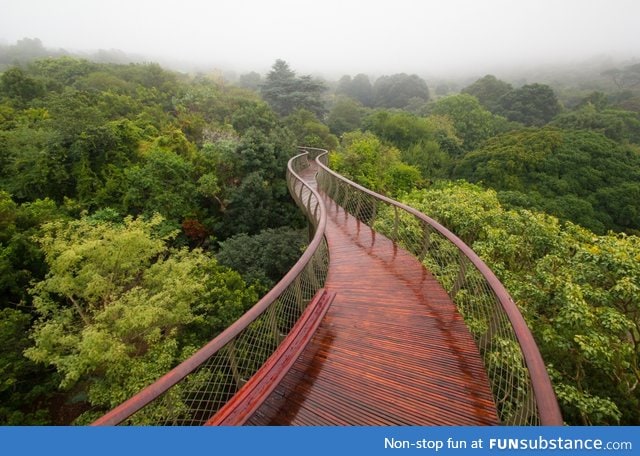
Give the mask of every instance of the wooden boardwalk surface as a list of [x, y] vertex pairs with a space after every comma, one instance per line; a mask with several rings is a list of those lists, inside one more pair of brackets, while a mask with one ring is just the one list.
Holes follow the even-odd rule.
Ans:
[[[445, 291], [417, 260], [382, 236], [374, 233], [327, 199], [328, 216], [327, 237], [330, 253], [330, 269], [325, 288], [337, 292], [335, 299], [308, 346], [275, 390], [247, 423], [255, 425], [487, 425], [499, 423], [480, 356], [470, 334]], [[311, 168], [303, 173], [306, 181], [315, 182]]]

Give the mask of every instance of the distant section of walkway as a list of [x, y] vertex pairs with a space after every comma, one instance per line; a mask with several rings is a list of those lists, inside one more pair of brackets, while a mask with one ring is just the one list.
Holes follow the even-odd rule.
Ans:
[[[247, 423], [255, 425], [483, 425], [498, 424], [495, 406], [481, 359], [472, 337], [446, 292], [424, 267], [412, 256], [352, 217], [327, 198], [328, 220], [326, 234], [330, 252], [330, 266], [325, 288], [337, 292], [336, 298], [309, 345], [272, 394]], [[313, 167], [303, 172], [305, 180], [315, 183]]]

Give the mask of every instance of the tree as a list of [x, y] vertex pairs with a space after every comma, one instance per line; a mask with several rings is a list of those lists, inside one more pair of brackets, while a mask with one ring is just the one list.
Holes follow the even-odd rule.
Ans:
[[337, 95], [340, 95], [349, 96], [348, 92], [349, 92], [351, 87], [352, 81], [352, 79], [350, 75], [343, 75], [339, 80], [335, 91]]
[[24, 39], [17, 40], [15, 45], [6, 47], [3, 51], [0, 57], [0, 63], [5, 63], [9, 65], [12, 65], [18, 62], [22, 64], [27, 63], [35, 59], [47, 56], [56, 53], [55, 51], [45, 49], [42, 42], [39, 38], [22, 38]]
[[31, 300], [27, 290], [30, 282], [41, 279], [47, 270], [43, 263], [43, 254], [33, 239], [39, 232], [40, 225], [53, 220], [65, 218], [66, 214], [51, 199], [38, 200], [17, 205], [7, 192], [0, 191], [0, 308], [22, 306], [29, 307]]
[[376, 192], [391, 194], [408, 190], [415, 185], [421, 182], [421, 172], [415, 167], [401, 162], [399, 150], [392, 146], [384, 145], [377, 136], [370, 132], [351, 132], [343, 135], [341, 145], [337, 153], [331, 155], [331, 164], [333, 169], [360, 184]]
[[560, 111], [561, 107], [552, 88], [547, 85], [534, 83], [511, 91], [502, 96], [499, 101], [500, 107], [500, 113], [510, 120], [518, 122], [528, 126], [542, 126], [550, 122]]
[[[32, 317], [27, 313], [19, 310], [8, 308], [0, 309], [0, 342], [3, 348], [0, 352], [0, 422], [3, 426], [10, 425], [39, 425], [52, 423], [48, 411], [41, 405], [46, 398], [46, 389], [52, 389], [55, 380], [50, 372], [45, 368], [24, 357], [23, 353], [31, 344], [28, 335]], [[30, 407], [24, 407], [28, 403]]]
[[434, 132], [427, 119], [402, 111], [395, 112], [391, 111], [378, 110], [365, 118], [364, 125], [366, 129], [373, 132], [380, 138], [391, 143], [400, 149], [405, 149], [414, 144], [434, 138]]
[[260, 87], [261, 81], [261, 75], [254, 71], [248, 73], [240, 75], [238, 83], [239, 86], [245, 88], [256, 91], [258, 91]]
[[3, 167], [0, 171], [0, 183], [4, 189], [10, 192], [17, 201], [24, 202], [48, 197], [52, 198], [58, 202], [62, 202], [65, 196], [71, 194], [73, 185], [68, 168], [68, 150], [62, 145], [59, 131], [39, 122], [32, 125], [23, 124], [12, 130], [0, 132], [0, 139], [3, 143], [5, 156], [0, 159], [5, 162]]
[[301, 256], [307, 241], [305, 230], [297, 230], [287, 227], [263, 230], [252, 236], [242, 233], [234, 236], [220, 243], [220, 249], [216, 256], [217, 260], [223, 265], [227, 266], [240, 273], [247, 283], [259, 283], [267, 290], [272, 288], [291, 268]]
[[[589, 102], [579, 107], [575, 110], [559, 114], [550, 124], [564, 129], [587, 130], [596, 131], [617, 142], [632, 142], [640, 145], [640, 115], [633, 112], [613, 109], [599, 108]], [[603, 106], [602, 100], [598, 106]]]
[[274, 64], [265, 81], [261, 86], [261, 93], [263, 97], [269, 104], [273, 110], [282, 116], [288, 115], [292, 113], [297, 109], [306, 109], [314, 113], [319, 116], [323, 115], [325, 111], [324, 104], [321, 97], [325, 89], [324, 83], [313, 79], [309, 76], [296, 77], [295, 72], [291, 70], [285, 61], [278, 59]]
[[423, 178], [433, 179], [448, 178], [452, 162], [451, 156], [444, 151], [436, 140], [428, 139], [423, 141], [416, 143], [401, 151], [401, 157], [403, 162], [416, 168], [419, 169]]
[[500, 98], [512, 90], [512, 86], [508, 83], [498, 79], [492, 75], [487, 75], [479, 79], [469, 86], [462, 89], [461, 93], [467, 93], [476, 97], [482, 106], [489, 111], [495, 114], [500, 113]]
[[45, 58], [34, 61], [28, 66], [31, 72], [45, 80], [47, 89], [59, 92], [65, 87], [70, 87], [80, 79], [85, 77], [92, 72], [98, 70], [98, 65], [85, 59], [81, 59], [68, 56], [64, 56], [57, 58]]
[[588, 105], [592, 105], [597, 111], [601, 111], [607, 108], [610, 103], [606, 93], [595, 91], [590, 94], [582, 99], [580, 101], [577, 107], [578, 109], [584, 107]]
[[374, 103], [376, 107], [397, 108], [404, 108], [415, 98], [422, 100], [425, 104], [429, 99], [429, 91], [425, 81], [416, 75], [408, 75], [403, 73], [387, 76], [382, 76], [376, 80], [373, 87], [374, 95]]
[[13, 67], [3, 73], [0, 77], [0, 93], [13, 100], [21, 107], [35, 98], [39, 97], [44, 93], [44, 89], [39, 82], [25, 74], [25, 73], [20, 67]]
[[276, 127], [267, 134], [256, 128], [249, 128], [239, 141], [220, 146], [215, 152], [216, 172], [221, 190], [219, 199], [224, 203], [219, 222], [214, 231], [219, 240], [239, 233], [256, 234], [263, 229], [277, 227], [293, 223], [296, 227], [301, 216], [289, 196], [284, 171], [288, 159], [295, 153], [295, 140], [289, 130], [281, 127]]
[[357, 130], [361, 128], [365, 109], [359, 101], [346, 97], [341, 97], [336, 100], [328, 115], [327, 124], [333, 134], [339, 136], [346, 132]]
[[163, 235], [158, 231], [163, 219], [157, 216], [147, 220], [127, 217], [122, 224], [95, 222], [88, 218], [67, 223], [55, 222], [46, 225], [40, 241], [49, 269], [46, 278], [33, 286], [34, 305], [39, 318], [32, 331], [34, 345], [24, 353], [33, 361], [54, 367], [60, 376], [60, 388], [72, 394], [85, 393], [86, 402], [96, 409], [81, 422], [118, 404], [156, 379], [240, 316], [256, 299], [255, 293], [246, 287], [238, 274], [218, 265], [215, 260], [199, 250], [171, 250], [167, 244], [175, 234]]
[[277, 117], [268, 104], [261, 102], [258, 103], [244, 106], [234, 112], [231, 117], [231, 121], [234, 129], [238, 134], [242, 135], [252, 128], [257, 129], [268, 134], [279, 125]]
[[544, 210], [561, 218], [568, 219], [601, 233], [608, 229], [636, 232], [639, 228], [640, 204], [635, 197], [640, 179], [640, 156], [631, 149], [617, 144], [598, 133], [590, 131], [570, 131], [547, 127], [542, 129], [531, 129], [506, 133], [489, 140], [479, 149], [463, 157], [454, 171], [454, 176], [481, 183], [500, 191], [516, 192], [527, 195], [522, 201], [539, 210]]
[[338, 146], [338, 139], [329, 131], [329, 127], [319, 121], [313, 113], [304, 109], [299, 109], [284, 119], [284, 124], [292, 131], [296, 138], [297, 144], [312, 147], [325, 148], [331, 150]]
[[364, 106], [369, 107], [373, 107], [374, 103], [374, 97], [373, 88], [367, 75], [361, 73], [356, 75], [353, 79], [348, 75], [343, 76], [340, 80], [335, 94], [347, 96], [359, 102]]
[[604, 75], [610, 76], [619, 89], [625, 89], [637, 87], [640, 83], [640, 64], [633, 64], [622, 69], [614, 68], [607, 70], [602, 73]]
[[125, 174], [126, 188], [124, 189], [123, 203], [126, 213], [151, 215], [156, 212], [162, 214], [168, 221], [178, 224], [186, 217], [194, 215], [197, 210], [195, 198], [196, 190], [193, 166], [191, 162], [171, 151], [155, 149], [149, 153], [144, 162], [126, 169]]
[[449, 117], [452, 121], [456, 131], [456, 136], [462, 140], [462, 147], [467, 151], [473, 150], [477, 147], [485, 140], [493, 136], [499, 132], [507, 130], [510, 127], [504, 118], [492, 114], [481, 106], [477, 98], [468, 94], [458, 94], [437, 100], [431, 109], [432, 114]]

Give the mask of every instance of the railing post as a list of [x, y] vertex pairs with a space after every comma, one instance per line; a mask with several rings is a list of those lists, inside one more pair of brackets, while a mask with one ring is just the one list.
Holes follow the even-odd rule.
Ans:
[[238, 390], [244, 385], [245, 381], [240, 373], [239, 367], [236, 356], [235, 349], [235, 339], [232, 339], [227, 345], [227, 352], [232, 373], [233, 378], [236, 384]]
[[358, 194], [355, 210], [354, 216], [358, 222], [359, 221], [360, 221], [361, 200], [361, 199]]
[[274, 340], [278, 346], [281, 343], [285, 336], [281, 332], [279, 328], [277, 316], [277, 303], [281, 303], [278, 299], [270, 308], [268, 311], [268, 321], [272, 331]]
[[349, 204], [350, 190], [350, 186], [346, 185], [345, 184], [344, 196], [344, 200], [342, 203], [342, 205], [345, 211], [345, 217], [349, 212], [349, 207], [348, 209]]
[[418, 256], [419, 261], [422, 263], [427, 255], [430, 248], [431, 242], [431, 232], [428, 225], [423, 222], [422, 224], [423, 228], [423, 234], [422, 248]]
[[308, 271], [309, 273], [309, 279], [313, 289], [317, 289], [321, 288], [321, 285], [316, 273], [316, 267], [315, 260], [312, 259], [309, 263]]
[[335, 185], [337, 185], [335, 182], [334, 178], [323, 170], [327, 175], [326, 179], [328, 183], [327, 185], [328, 189], [326, 192], [328, 196], [334, 200], [336, 200], [336, 196], [337, 192]]
[[466, 267], [464, 258], [459, 251], [459, 269], [455, 280], [449, 293], [452, 300], [455, 300], [455, 297], [464, 284], [466, 276]]
[[303, 202], [303, 197], [304, 185], [300, 184], [300, 191], [298, 196], [298, 200], [300, 205], [303, 205], [302, 200]]
[[398, 207], [394, 205], [394, 219], [393, 232], [394, 242], [398, 242], [398, 230], [399, 220]]
[[306, 205], [306, 207], [309, 215], [311, 212], [311, 200], [313, 195], [310, 191], [309, 194]]
[[300, 281], [300, 275], [295, 279], [293, 289], [296, 303], [301, 313], [303, 312], [306, 307], [306, 304]]
[[372, 217], [370, 221], [370, 227], [373, 228], [376, 220], [377, 214], [377, 208], [378, 204], [377, 200], [374, 199], [373, 202], [373, 206]]

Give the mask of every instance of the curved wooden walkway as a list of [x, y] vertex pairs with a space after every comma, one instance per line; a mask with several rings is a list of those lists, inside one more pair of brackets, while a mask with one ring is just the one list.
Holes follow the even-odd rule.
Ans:
[[[330, 200], [325, 199], [329, 217], [326, 234], [330, 252], [330, 266], [325, 288], [338, 294], [311, 341], [293, 367], [265, 402], [246, 424], [261, 425], [483, 425], [498, 424], [498, 418], [481, 358], [470, 334], [445, 291], [415, 258], [352, 217]], [[305, 180], [315, 185], [315, 166], [301, 173]]]

